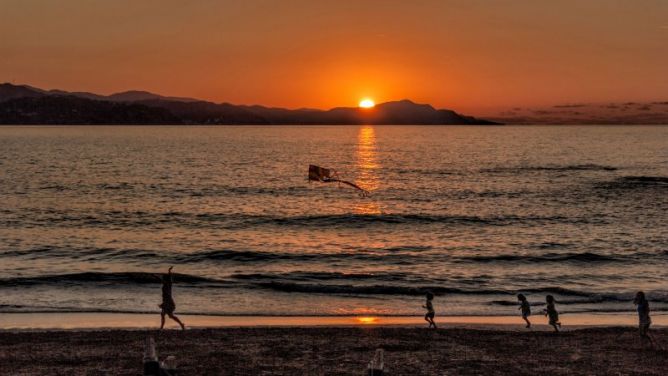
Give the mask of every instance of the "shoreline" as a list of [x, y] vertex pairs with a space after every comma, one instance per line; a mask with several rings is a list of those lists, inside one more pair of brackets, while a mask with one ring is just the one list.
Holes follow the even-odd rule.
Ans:
[[[0, 313], [0, 332], [17, 331], [47, 331], [108, 330], [135, 330], [158, 329], [160, 321], [160, 313], [96, 313], [86, 312], [76, 313]], [[253, 327], [375, 327], [392, 326], [415, 327], [427, 326], [422, 316], [379, 316], [371, 315], [349, 316], [235, 316], [181, 315], [177, 314], [190, 329], [199, 329]], [[637, 327], [638, 321], [636, 314], [626, 313], [575, 313], [560, 315], [564, 329], [571, 329], [602, 327]], [[505, 330], [524, 329], [524, 323], [519, 316], [437, 316], [435, 321], [444, 328], [483, 328]], [[549, 329], [546, 316], [536, 314], [530, 317], [533, 327], [540, 330]], [[652, 327], [668, 327], [668, 315], [654, 314]], [[174, 329], [178, 326], [167, 317], [165, 329]]]

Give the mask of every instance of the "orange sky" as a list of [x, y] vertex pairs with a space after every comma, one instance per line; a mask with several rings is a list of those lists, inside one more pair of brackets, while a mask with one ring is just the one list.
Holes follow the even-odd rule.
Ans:
[[354, 106], [362, 96], [372, 97], [378, 102], [407, 98], [473, 114], [497, 108], [579, 102], [668, 100], [668, 1], [580, 0], [576, 1], [496, 0], [334, 1], [262, 0], [226, 1], [68, 0], [64, 1], [0, 0], [0, 80], [36, 86], [107, 94], [130, 89], [142, 89], [166, 95], [190, 96], [214, 101], [292, 107]]

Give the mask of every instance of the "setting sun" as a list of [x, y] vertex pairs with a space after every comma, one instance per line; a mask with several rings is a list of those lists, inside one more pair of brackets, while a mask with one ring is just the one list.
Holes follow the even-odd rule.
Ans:
[[359, 103], [359, 107], [362, 108], [372, 108], [375, 106], [375, 102], [371, 99], [365, 98], [366, 99], [362, 99]]

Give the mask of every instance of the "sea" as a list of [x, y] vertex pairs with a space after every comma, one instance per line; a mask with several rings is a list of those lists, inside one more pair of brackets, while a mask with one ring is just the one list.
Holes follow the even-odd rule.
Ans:
[[[646, 291], [654, 314], [668, 314], [668, 126], [5, 126], [0, 128], [0, 312], [159, 312], [161, 289], [158, 276], [174, 265], [176, 313], [209, 315], [318, 316], [359, 315], [407, 316], [424, 314], [424, 293], [433, 292], [437, 315], [519, 315], [516, 293], [524, 293], [536, 311], [541, 309], [548, 294], [555, 296], [560, 313], [634, 312], [632, 300], [636, 290]], [[342, 178], [368, 190], [368, 196], [345, 184], [307, 181], [310, 164], [332, 169]]]

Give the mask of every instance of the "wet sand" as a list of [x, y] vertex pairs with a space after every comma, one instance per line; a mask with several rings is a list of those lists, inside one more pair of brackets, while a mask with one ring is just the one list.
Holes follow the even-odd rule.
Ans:
[[[67, 329], [81, 330], [100, 329], [155, 329], [160, 325], [159, 312], [151, 313], [64, 312], [8, 313], [0, 313], [0, 330], [36, 330]], [[184, 321], [189, 328], [206, 328], [256, 326], [297, 326], [301, 327], [318, 326], [383, 325], [424, 326], [425, 322], [423, 316], [221, 316], [181, 314], [177, 312], [178, 316]], [[561, 315], [561, 322], [571, 328], [577, 328], [597, 326], [629, 326], [636, 327], [638, 320], [636, 313], [568, 313]], [[519, 315], [513, 316], [437, 316], [437, 322], [450, 326], [485, 328], [522, 327], [523, 322]], [[668, 327], [668, 315], [655, 312], [652, 318], [654, 327]], [[546, 324], [548, 319], [539, 314], [530, 317], [534, 324]], [[179, 327], [173, 321], [167, 320], [166, 326], [175, 328]]]
[[[567, 330], [557, 335], [540, 326], [534, 331], [528, 331], [518, 326], [492, 329], [476, 329], [469, 327], [449, 327], [435, 331], [424, 328], [399, 326], [361, 326], [315, 327], [245, 327], [229, 328], [155, 331], [137, 330], [73, 331], [0, 331], [0, 374], [43, 375], [141, 375], [144, 337], [154, 335], [160, 359], [172, 355], [176, 356], [180, 375], [361, 375], [376, 349], [383, 348], [389, 375], [587, 375], [622, 374], [665, 375], [668, 370], [668, 352], [662, 349], [642, 348], [635, 328], [607, 327]], [[653, 335], [664, 348], [668, 342], [668, 329], [653, 330]]]

